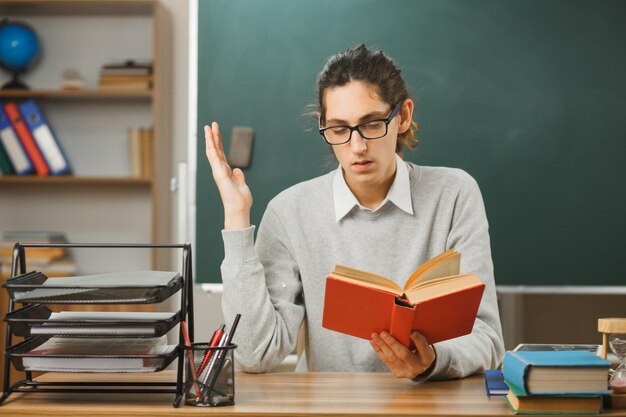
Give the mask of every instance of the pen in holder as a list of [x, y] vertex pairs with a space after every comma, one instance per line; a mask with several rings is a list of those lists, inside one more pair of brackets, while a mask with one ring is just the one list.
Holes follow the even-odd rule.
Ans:
[[[235, 395], [234, 350], [237, 346], [233, 344], [220, 347], [212, 347], [206, 343], [194, 343], [189, 347], [185, 347], [186, 350], [191, 351], [192, 355], [184, 354], [185, 366], [185, 404], [196, 406], [214, 406], [233, 405]], [[211, 358], [205, 363], [206, 356]], [[193, 364], [189, 361], [193, 355]], [[203, 361], [205, 366], [201, 368]], [[192, 372], [190, 365], [194, 367]]]

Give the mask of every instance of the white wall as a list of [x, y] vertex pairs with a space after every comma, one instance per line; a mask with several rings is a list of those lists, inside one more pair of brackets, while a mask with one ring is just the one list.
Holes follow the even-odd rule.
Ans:
[[[159, 0], [170, 18], [172, 55], [171, 105], [172, 113], [172, 148], [171, 157], [172, 175], [176, 178], [179, 162], [188, 162], [188, 139], [191, 133], [188, 124], [189, 110], [195, 111], [195, 102], [189, 103], [190, 90], [189, 81], [189, 54], [191, 54], [189, 36], [189, 18], [191, 2], [186, 0]], [[195, 340], [201, 342], [209, 338], [213, 331], [223, 320], [221, 309], [221, 293], [207, 292], [197, 286], [194, 291]], [[172, 213], [171, 236], [176, 240], [193, 241], [193, 237], [187, 230], [181, 231], [177, 220], [179, 216], [178, 197], [179, 189], [172, 196]], [[193, 193], [194, 181], [187, 182], [188, 192]], [[178, 266], [179, 258], [174, 258], [173, 265]], [[186, 205], [182, 208], [186, 211], [190, 207]], [[179, 187], [186, 186], [182, 182]], [[195, 166], [194, 160], [191, 165]]]
[[[172, 59], [171, 70], [171, 103], [170, 108], [172, 109], [171, 122], [172, 129], [171, 133], [172, 141], [171, 157], [172, 175], [175, 176], [179, 162], [187, 160], [187, 141], [188, 131], [187, 126], [188, 104], [188, 60], [189, 46], [188, 34], [189, 2], [185, 0], [159, 0], [167, 12], [167, 16], [170, 20], [171, 34], [170, 44], [172, 48], [171, 55]], [[178, 210], [176, 203], [176, 195], [173, 195], [171, 202], [172, 206], [172, 213], [171, 236], [178, 236], [177, 224]]]

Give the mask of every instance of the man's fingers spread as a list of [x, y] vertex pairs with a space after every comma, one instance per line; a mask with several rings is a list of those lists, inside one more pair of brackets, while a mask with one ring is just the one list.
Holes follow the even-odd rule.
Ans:
[[220, 131], [219, 126], [217, 122], [213, 122], [212, 127], [213, 135], [215, 138], [216, 147], [221, 158], [226, 159], [223, 148], [223, 145]]

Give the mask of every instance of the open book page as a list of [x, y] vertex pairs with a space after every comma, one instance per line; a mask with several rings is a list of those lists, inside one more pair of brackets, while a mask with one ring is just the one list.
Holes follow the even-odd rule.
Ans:
[[384, 290], [400, 295], [404, 292], [400, 286], [391, 280], [383, 276], [360, 270], [340, 265], [336, 265], [334, 272], [331, 275], [336, 278], [342, 279]]
[[414, 272], [407, 281], [404, 287], [406, 291], [421, 282], [442, 277], [457, 275], [460, 273], [460, 259], [461, 255], [453, 249], [450, 249], [445, 252], [431, 259], [423, 264], [417, 269]]
[[432, 279], [419, 285], [407, 290], [406, 295], [411, 303], [415, 304], [425, 300], [437, 297], [463, 289], [478, 285], [482, 283], [478, 277], [474, 274], [466, 274]]

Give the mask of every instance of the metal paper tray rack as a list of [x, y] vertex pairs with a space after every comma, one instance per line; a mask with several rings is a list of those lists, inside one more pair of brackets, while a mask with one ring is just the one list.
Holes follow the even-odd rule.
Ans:
[[67, 354], [62, 353], [41, 355], [33, 352], [49, 339], [40, 337], [38, 338], [31, 338], [10, 348], [7, 353], [15, 368], [20, 371], [55, 372], [67, 372], [72, 373], [77, 372], [100, 373], [104, 372], [125, 373], [137, 373], [158, 372], [166, 368], [177, 356], [177, 351], [173, 346], [163, 345], [165, 349], [157, 352], [145, 354], [99, 354], [95, 353]]
[[[73, 319], [55, 320], [51, 319], [53, 312], [45, 304], [32, 304], [15, 311], [6, 315], [5, 320], [11, 327], [13, 334], [21, 337], [42, 336], [82, 338], [118, 338], [122, 337], [145, 338], [159, 337], [168, 333], [181, 319], [181, 311], [177, 311], [169, 317], [160, 317], [164, 314], [144, 313], [145, 318], [139, 319], [131, 319], [99, 318], [91, 312], [84, 313], [81, 319]], [[122, 317], [124, 313], [108, 314], [115, 317]]]
[[[9, 279], [3, 286], [8, 290], [9, 297], [20, 303], [75, 304], [151, 304], [161, 302], [177, 292], [182, 286], [182, 277], [178, 274], [167, 283], [152, 286], [124, 284], [110, 285], [99, 284], [83, 285], [78, 284], [66, 285], [54, 285], [55, 278], [48, 281], [48, 276], [40, 272], [32, 271]], [[114, 275], [115, 273], [101, 275]]]
[[[107, 338], [110, 342], [118, 338], [141, 338], [162, 336], [182, 320], [187, 320], [191, 341], [193, 339], [192, 257], [190, 244], [104, 244], [92, 243], [24, 244], [16, 243], [13, 251], [11, 277], [4, 286], [9, 293], [8, 313], [6, 317], [6, 334], [3, 383], [3, 392], [0, 398], [0, 405], [14, 392], [43, 393], [136, 393], [138, 389], [147, 394], [176, 394], [172, 406], [179, 407], [183, 396], [183, 360], [178, 361], [176, 381], [160, 382], [81, 383], [80, 387], [62, 382], [38, 382], [32, 378], [32, 371], [79, 372], [108, 372], [125, 373], [161, 371], [184, 352], [184, 338], [180, 326], [178, 332], [178, 344], [173, 346], [162, 345], [157, 351], [144, 354], [69, 354], [57, 353], [38, 355], [32, 351], [47, 341], [49, 337], [94, 338]], [[165, 285], [146, 288], [132, 285], [114, 286], [75, 286], [69, 287], [82, 290], [77, 295], [46, 297], [29, 297], [29, 292], [41, 295], [41, 285], [48, 279], [45, 275], [35, 272], [27, 274], [25, 249], [30, 248], [59, 248], [127, 249], [182, 249], [182, 272]], [[60, 323], [49, 319], [52, 311], [43, 304], [63, 303], [68, 304], [143, 304], [160, 302], [180, 291], [180, 309], [170, 317], [154, 319], [134, 320], [97, 319], [93, 320], [70, 320]], [[11, 364], [18, 370], [25, 372], [25, 379], [12, 383], [9, 368]], [[27, 337], [24, 342], [12, 346], [12, 335]], [[18, 302], [24, 305], [19, 310], [14, 307]], [[47, 284], [46, 289], [56, 287]], [[45, 334], [37, 334], [45, 328]]]

